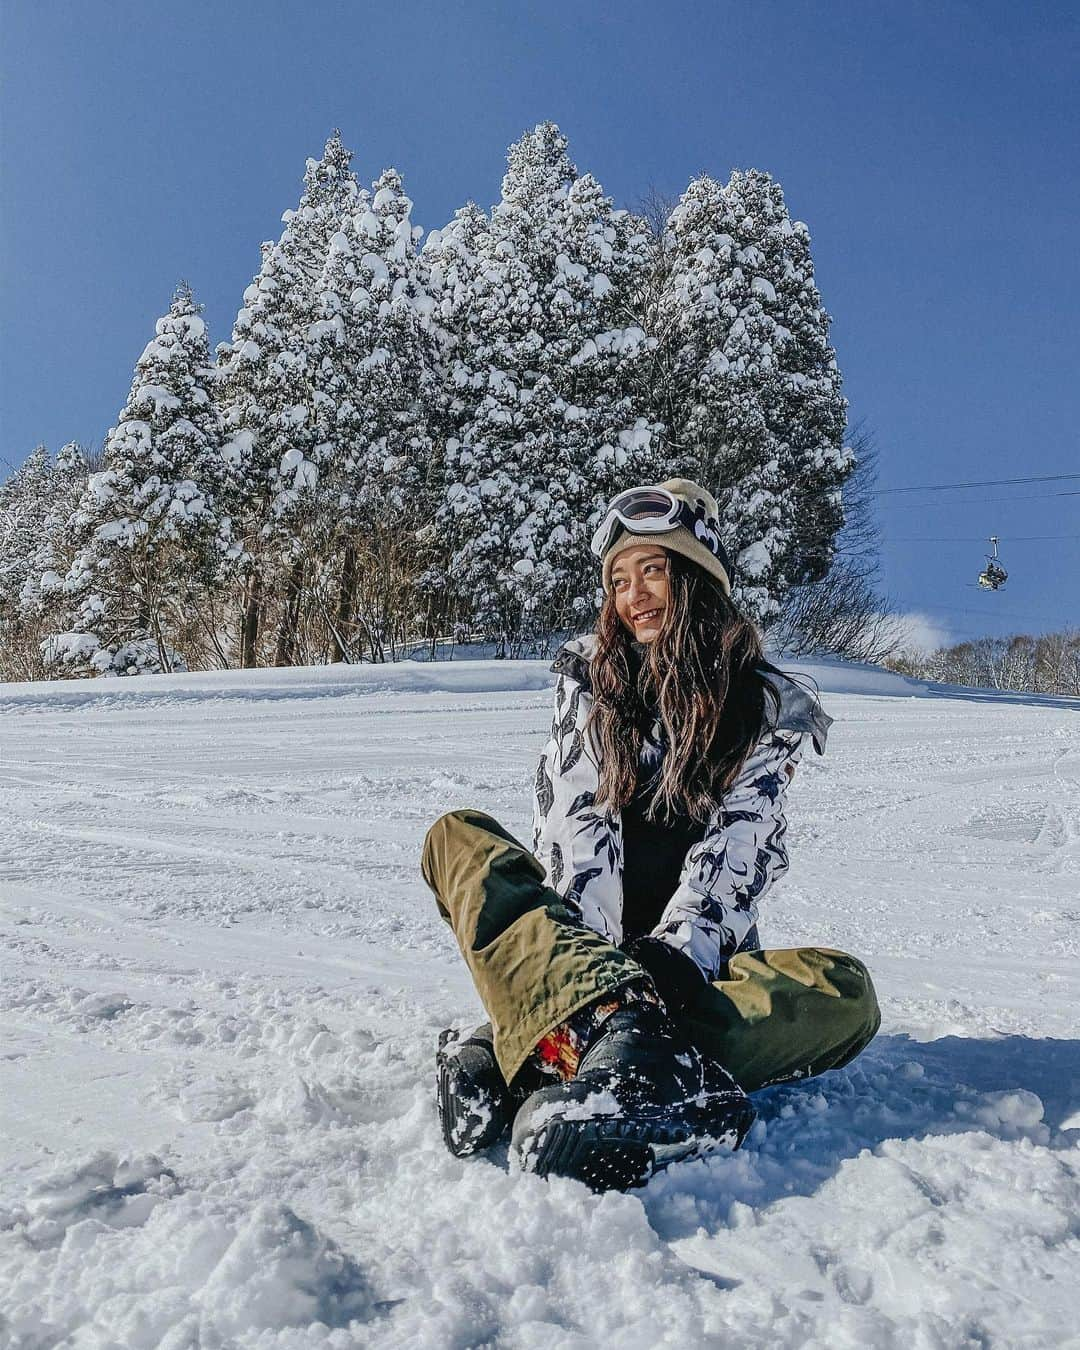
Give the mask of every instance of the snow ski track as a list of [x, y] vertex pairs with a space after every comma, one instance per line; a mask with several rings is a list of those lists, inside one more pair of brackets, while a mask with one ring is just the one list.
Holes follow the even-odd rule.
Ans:
[[[1051, 836], [1043, 870], [1058, 873], [1067, 871], [1080, 873], [1080, 757], [1073, 748], [1065, 747], [1052, 765], [1054, 781], [1047, 805], [1047, 825], [1053, 828], [1041, 831], [1035, 843], [1041, 844], [1044, 831]], [[1063, 768], [1069, 764], [1076, 772], [1066, 775]]]

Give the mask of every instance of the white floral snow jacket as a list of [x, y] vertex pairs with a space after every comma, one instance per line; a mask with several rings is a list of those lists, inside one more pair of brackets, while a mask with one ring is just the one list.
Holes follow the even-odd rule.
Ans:
[[[786, 677], [766, 676], [780, 697], [780, 707], [712, 816], [703, 839], [688, 850], [677, 886], [653, 934], [691, 957], [708, 979], [714, 979], [756, 925], [758, 899], [788, 869], [782, 797], [809, 735], [818, 754], [823, 753], [831, 720], [811, 693]], [[619, 944], [621, 939], [623, 849], [620, 813], [595, 809], [598, 769], [593, 746], [586, 741], [585, 724], [592, 700], [587, 665], [596, 645], [593, 634], [566, 642], [551, 667], [558, 675], [552, 733], [536, 768], [532, 850], [546, 868], [547, 882], [577, 911], [583, 923]], [[663, 731], [657, 720], [649, 740], [663, 744]]]

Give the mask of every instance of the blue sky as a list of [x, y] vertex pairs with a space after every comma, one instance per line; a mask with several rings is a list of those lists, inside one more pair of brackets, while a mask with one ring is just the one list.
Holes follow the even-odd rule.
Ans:
[[[0, 199], [2, 206], [0, 457], [17, 463], [37, 442], [100, 441], [125, 400], [133, 365], [181, 276], [192, 282], [217, 341], [226, 337], [265, 238], [277, 237], [281, 212], [296, 203], [306, 157], [319, 154], [328, 131], [339, 126], [365, 181], [391, 163], [403, 173], [420, 225], [437, 228], [466, 200], [496, 201], [506, 146], [534, 122], [551, 117], [567, 132], [579, 170], [593, 171], [620, 204], [633, 205], [651, 188], [676, 196], [693, 174], [756, 165], [782, 181], [791, 211], [811, 226], [816, 266], [854, 419], [865, 419], [880, 450], [880, 488], [1080, 472], [1076, 430], [1080, 411], [1080, 177], [1076, 172], [1080, 14], [1074, 4], [951, 0], [796, 0], [735, 3], [479, 0], [384, 4], [324, 0], [157, 4], [142, 0], [7, 0], [0, 11]], [[885, 587], [902, 609], [922, 613], [952, 637], [1080, 624], [1080, 480], [879, 497]], [[991, 596], [972, 587], [989, 533], [1001, 534], [1010, 587]]]

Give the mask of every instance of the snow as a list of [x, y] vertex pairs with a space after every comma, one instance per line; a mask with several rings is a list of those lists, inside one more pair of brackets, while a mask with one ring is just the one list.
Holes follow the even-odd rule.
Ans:
[[237, 432], [222, 448], [221, 454], [224, 461], [232, 465], [239, 465], [252, 454], [255, 443], [255, 433], [249, 429], [245, 428]]
[[385, 261], [380, 255], [368, 252], [362, 256], [360, 265], [371, 272], [374, 283], [385, 283], [389, 281], [389, 270]]
[[626, 451], [636, 451], [648, 448], [652, 440], [653, 430], [644, 418], [638, 418], [632, 428], [620, 431], [619, 436], [620, 445]]
[[711, 353], [705, 365], [705, 371], [710, 375], [724, 375], [730, 368], [730, 362], [725, 353], [718, 349]]
[[855, 951], [874, 972], [885, 1019], [877, 1041], [847, 1070], [757, 1094], [760, 1116], [741, 1152], [677, 1164], [635, 1194], [594, 1196], [576, 1183], [511, 1174], [504, 1147], [463, 1162], [444, 1151], [433, 1110], [433, 1057], [439, 1028], [478, 1021], [480, 1011], [456, 947], [417, 871], [424, 830], [444, 810], [472, 804], [527, 836], [530, 780], [551, 719], [548, 663], [475, 661], [151, 676], [3, 686], [2, 944], [0, 1295], [4, 1344], [148, 1347], [557, 1346], [942, 1347], [1075, 1345], [1080, 1199], [1080, 702], [931, 685], [836, 661], [797, 666], [818, 681], [834, 722], [827, 756], [801, 762], [789, 809], [792, 870], [762, 906], [768, 944], [820, 943]]
[[298, 491], [304, 488], [314, 488], [318, 475], [318, 467], [316, 463], [306, 459], [302, 451], [293, 446], [284, 453], [279, 466], [281, 475], [293, 474], [292, 489]]
[[755, 579], [763, 575], [768, 569], [771, 563], [771, 555], [764, 541], [756, 539], [752, 544], [740, 552], [737, 559], [737, 575], [744, 578]]
[[776, 302], [776, 292], [772, 284], [767, 278], [759, 276], [755, 276], [752, 281], [751, 286], [752, 293], [759, 296], [771, 304]]

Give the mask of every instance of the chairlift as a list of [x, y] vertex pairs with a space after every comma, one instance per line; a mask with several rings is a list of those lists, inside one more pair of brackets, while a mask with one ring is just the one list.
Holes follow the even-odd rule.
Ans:
[[1008, 578], [1008, 573], [1001, 564], [998, 554], [998, 536], [991, 536], [989, 541], [992, 545], [993, 553], [986, 555], [987, 566], [978, 576], [978, 585], [981, 589], [996, 591], [1003, 588]]

